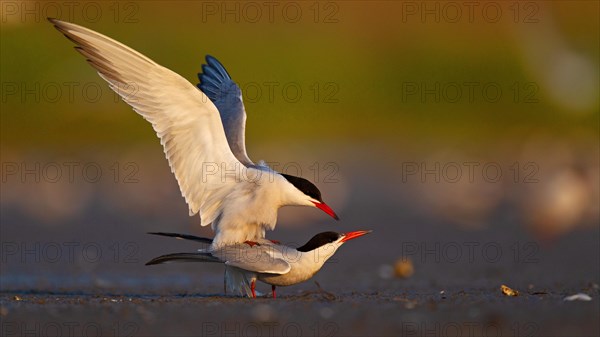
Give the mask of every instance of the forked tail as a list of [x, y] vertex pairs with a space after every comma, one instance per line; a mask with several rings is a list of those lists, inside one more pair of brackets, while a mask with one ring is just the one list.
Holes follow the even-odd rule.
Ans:
[[144, 265], [152, 265], [165, 263], [170, 262], [212, 262], [223, 263], [223, 262], [209, 253], [199, 252], [193, 253], [175, 253], [163, 255], [158, 257], [154, 258]]
[[[233, 295], [247, 297], [252, 297], [251, 282], [256, 279], [254, 274], [231, 266], [225, 265], [225, 292]], [[215, 262], [224, 263], [209, 252], [194, 252], [192, 253], [176, 253], [163, 255], [155, 258], [146, 263], [146, 265], [152, 265], [173, 262]], [[181, 239], [190, 240], [207, 244], [212, 244], [213, 240], [208, 238], [199, 237], [191, 235], [165, 232], [151, 232], [147, 234], [178, 238], [176, 239]]]
[[[165, 263], [170, 262], [218, 262], [222, 263], [222, 261], [207, 252], [195, 252], [193, 253], [175, 253], [163, 255], [155, 258], [146, 263], [146, 265], [152, 265]], [[195, 241], [208, 244], [212, 244], [212, 239], [183, 234], [162, 232], [149, 232], [148, 234], [171, 237], [182, 239]]]

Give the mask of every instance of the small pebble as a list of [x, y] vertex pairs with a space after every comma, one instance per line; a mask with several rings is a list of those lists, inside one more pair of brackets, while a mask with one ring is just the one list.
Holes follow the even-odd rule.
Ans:
[[394, 268], [394, 273], [396, 277], [401, 278], [407, 278], [411, 277], [414, 273], [414, 267], [411, 259], [407, 258], [401, 258], [396, 261]]
[[589, 295], [582, 293], [577, 293], [579, 294], [572, 295], [564, 298], [564, 301], [591, 301], [592, 299]]
[[519, 294], [519, 292], [505, 285], [501, 285], [501, 290], [504, 295], [509, 296], [518, 296]]

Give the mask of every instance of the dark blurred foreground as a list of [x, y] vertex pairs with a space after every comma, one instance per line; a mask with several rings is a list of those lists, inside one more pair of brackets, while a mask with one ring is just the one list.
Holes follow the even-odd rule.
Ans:
[[[595, 336], [598, 332], [598, 302], [564, 302], [562, 293], [581, 290], [576, 288], [568, 288], [526, 293], [514, 298], [504, 297], [496, 287], [463, 289], [459, 288], [446, 289], [443, 293], [433, 288], [406, 287], [402, 289], [363, 292], [310, 290], [286, 295], [276, 300], [264, 299], [256, 300], [225, 298], [218, 295], [187, 292], [175, 292], [171, 289], [140, 294], [139, 292], [116, 295], [113, 291], [67, 292], [11, 292], [2, 294], [3, 311], [2, 330], [3, 336], [33, 335], [90, 336], [98, 335], [111, 336], [376, 336]], [[589, 290], [597, 294], [597, 288]]]

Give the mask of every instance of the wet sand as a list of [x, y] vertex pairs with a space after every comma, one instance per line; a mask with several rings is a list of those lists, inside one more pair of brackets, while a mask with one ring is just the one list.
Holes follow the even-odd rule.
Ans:
[[[151, 247], [157, 242], [145, 237], [139, 244], [145, 250], [133, 261], [113, 264], [112, 258], [94, 265], [94, 269], [86, 270], [86, 264], [38, 263], [18, 264], [19, 259], [9, 259], [4, 267], [0, 305], [2, 336], [36, 335], [41, 336], [382, 336], [598, 336], [600, 311], [598, 283], [593, 273], [577, 273], [578, 263], [559, 258], [563, 253], [542, 248], [534, 264], [515, 265], [513, 260], [493, 264], [443, 261], [435, 263], [418, 255], [412, 256], [416, 274], [405, 280], [386, 273], [386, 263], [392, 263], [391, 253], [383, 247], [372, 254], [373, 260], [361, 253], [362, 246], [357, 239], [354, 246], [345, 247], [310, 281], [294, 286], [277, 288], [278, 299], [266, 297], [254, 299], [226, 297], [223, 292], [223, 267], [218, 265], [174, 264], [147, 267], [142, 264], [156, 253], [173, 251], [174, 246], [181, 248], [181, 242], [165, 242], [165, 246]], [[585, 248], [590, 241], [583, 235], [567, 240], [564, 252], [575, 252], [576, 245]], [[565, 296], [584, 292], [592, 297], [592, 301], [564, 301]], [[499, 288], [504, 283], [521, 292], [517, 297], [504, 296]], [[259, 283], [258, 290], [268, 292], [269, 286]], [[369, 247], [380, 240], [374, 235]], [[30, 273], [19, 272], [19, 265]]]
[[[274, 300], [269, 298], [248, 299], [224, 297], [220, 294], [176, 294], [165, 290], [161, 293], [133, 293], [118, 295], [111, 292], [55, 292], [17, 291], [3, 292], [0, 298], [2, 305], [2, 336], [34, 335], [87, 336], [101, 335], [106, 336], [259, 336], [449, 336], [597, 336], [599, 314], [597, 298], [590, 302], [563, 302], [563, 295], [576, 289], [554, 289], [542, 292], [521, 293], [518, 297], [504, 297], [497, 288], [461, 289], [446, 290], [442, 295], [438, 290], [410, 289], [400, 291], [344, 292], [328, 292], [314, 286], [315, 290], [286, 293]], [[588, 289], [597, 294], [598, 290]]]

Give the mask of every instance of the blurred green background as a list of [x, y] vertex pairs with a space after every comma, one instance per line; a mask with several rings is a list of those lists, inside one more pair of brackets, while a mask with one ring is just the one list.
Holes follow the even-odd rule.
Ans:
[[[108, 146], [128, 146], [153, 142], [147, 135], [149, 128], [136, 117], [125, 104], [114, 104], [114, 95], [102, 84], [103, 94], [95, 104], [83, 98], [84, 83], [102, 83], [95, 73], [45, 21], [45, 16], [54, 16], [95, 29], [130, 46], [195, 83], [205, 54], [212, 54], [221, 60], [241, 87], [254, 94], [258, 85], [260, 98], [246, 103], [249, 114], [248, 133], [249, 144], [268, 143], [283, 136], [326, 142], [362, 139], [393, 141], [404, 148], [435, 142], [488, 146], [506, 138], [521, 139], [534, 132], [544, 131], [571, 139], [582, 133], [598, 134], [598, 3], [593, 1], [564, 1], [513, 3], [480, 3], [471, 9], [460, 2], [451, 7], [445, 2], [340, 2], [280, 4], [272, 8], [260, 3], [182, 2], [92, 2], [58, 6], [26, 1], [4, 3], [2, 17], [2, 149], [24, 150], [45, 146], [54, 150], [99, 143]], [[454, 98], [457, 83], [463, 94], [456, 102], [427, 96], [425, 103], [420, 100], [421, 89], [434, 88], [436, 83]], [[302, 90], [300, 100], [292, 103], [284, 101], [284, 84], [297, 83]], [[503, 90], [495, 103], [485, 99], [481, 89], [490, 82]], [[21, 93], [40, 84], [40, 99]], [[276, 82], [274, 101], [267, 98], [268, 82]], [[419, 85], [416, 94], [404, 93], [406, 83]], [[474, 100], [469, 102], [467, 82], [474, 82]], [[73, 99], [68, 98], [69, 87], [64, 82], [76, 82]], [[296, 98], [292, 87], [287, 98]], [[93, 86], [88, 94], [95, 98]]]

